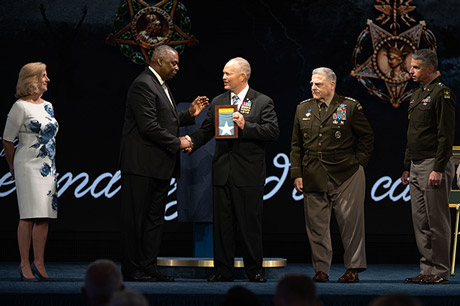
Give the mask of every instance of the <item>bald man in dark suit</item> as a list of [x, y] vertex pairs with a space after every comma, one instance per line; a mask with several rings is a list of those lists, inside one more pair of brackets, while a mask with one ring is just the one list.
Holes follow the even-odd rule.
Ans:
[[194, 150], [208, 142], [215, 134], [215, 106], [221, 105], [237, 104], [237, 111], [232, 114], [233, 121], [238, 125], [238, 139], [216, 139], [216, 144], [212, 167], [214, 234], [214, 265], [217, 271], [207, 279], [211, 282], [234, 281], [234, 264], [236, 237], [241, 238], [244, 264], [246, 274], [251, 282], [266, 282], [263, 266], [262, 221], [263, 195], [266, 171], [265, 158], [265, 143], [269, 141], [275, 141], [279, 135], [278, 123], [272, 99], [265, 95], [250, 88], [248, 82], [251, 71], [249, 63], [244, 58], [233, 58], [225, 66], [223, 72], [224, 87], [227, 91], [213, 99], [211, 106], [201, 127], [191, 135]]

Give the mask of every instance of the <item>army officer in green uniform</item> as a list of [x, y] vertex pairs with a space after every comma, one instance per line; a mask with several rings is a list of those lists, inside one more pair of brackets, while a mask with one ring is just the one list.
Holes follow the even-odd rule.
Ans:
[[409, 283], [434, 284], [447, 283], [449, 278], [450, 262], [451, 225], [449, 206], [449, 195], [454, 174], [454, 164], [452, 155], [455, 127], [455, 110], [456, 100], [453, 92], [440, 81], [437, 75], [438, 60], [435, 52], [428, 49], [420, 49], [412, 55], [410, 72], [413, 80], [421, 85], [412, 95], [408, 110], [409, 116], [409, 125], [407, 133], [407, 142], [402, 183], [410, 186], [412, 216], [417, 246], [421, 255], [420, 264], [420, 275], [405, 279]]
[[338, 282], [351, 283], [359, 281], [358, 273], [366, 269], [364, 217], [365, 177], [363, 168], [369, 160], [373, 147], [373, 132], [362, 110], [362, 106], [354, 99], [335, 94], [336, 74], [330, 68], [318, 68], [312, 71], [311, 86], [313, 98], [300, 103], [297, 107], [294, 121], [290, 159], [291, 163], [291, 177], [297, 191], [303, 192], [307, 234], [311, 245], [313, 265], [316, 273], [312, 280], [319, 282], [329, 281], [329, 273], [332, 257], [332, 249], [330, 233], [330, 222], [332, 208], [337, 219], [345, 252], [344, 257], [345, 273]]

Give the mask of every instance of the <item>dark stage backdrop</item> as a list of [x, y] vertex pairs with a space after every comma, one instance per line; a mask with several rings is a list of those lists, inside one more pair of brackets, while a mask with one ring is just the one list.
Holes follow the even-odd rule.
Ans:
[[[304, 216], [301, 196], [294, 193], [288, 170], [292, 123], [297, 103], [311, 97], [308, 84], [312, 69], [321, 66], [331, 67], [338, 76], [337, 93], [359, 99], [375, 134], [375, 150], [367, 168], [366, 219], [366, 234], [369, 262], [416, 262], [418, 257], [412, 230], [408, 190], [398, 184], [406, 139], [408, 100], [396, 108], [372, 95], [350, 74], [354, 66], [352, 56], [359, 35], [366, 26], [368, 18], [386, 29], [392, 22], [391, 18], [385, 26], [375, 19], [382, 14], [374, 8], [375, 1], [353, 0], [276, 1], [272, 0], [199, 1], [183, 0], [192, 24], [191, 31], [199, 40], [198, 46], [186, 47], [180, 58], [180, 73], [170, 84], [176, 101], [190, 103], [198, 94], [213, 97], [223, 92], [222, 67], [232, 57], [241, 56], [249, 60], [253, 70], [249, 86], [272, 97], [275, 102], [281, 133], [279, 141], [267, 145], [267, 179], [263, 218], [265, 257], [286, 257], [292, 261], [308, 262], [310, 253], [304, 227]], [[0, 90], [0, 124], [2, 132], [10, 106], [16, 101], [13, 96], [19, 69], [27, 62], [42, 61], [47, 64], [51, 82], [44, 98], [53, 103], [60, 128], [57, 138], [57, 167], [59, 175], [59, 218], [51, 222], [47, 254], [47, 260], [90, 260], [100, 257], [119, 258], [120, 198], [120, 180], [117, 164], [126, 93], [132, 81], [143, 69], [121, 53], [119, 48], [104, 43], [108, 34], [114, 32], [113, 22], [121, 0], [67, 1], [24, 1], [1, 1], [0, 6], [1, 75]], [[436, 38], [443, 82], [460, 96], [460, 56], [457, 43], [460, 39], [460, 7], [456, 1], [417, 0], [412, 3], [417, 8], [408, 15], [414, 19], [413, 26], [423, 19]], [[15, 238], [18, 214], [14, 185], [8, 181], [8, 169], [2, 152], [0, 160], [0, 260], [18, 260]], [[166, 217], [168, 221], [161, 256], [191, 256], [193, 252], [192, 223], [178, 222], [176, 185], [172, 185]], [[334, 261], [341, 261], [342, 252], [336, 224], [333, 218]], [[41, 2], [50, 23], [50, 29], [46, 24], [40, 11]], [[87, 13], [80, 27], [76, 28], [86, 5]], [[182, 156], [193, 164], [189, 169], [199, 169], [188, 156]], [[455, 145], [460, 145], [460, 136], [457, 132]], [[398, 16], [398, 22], [405, 27], [404, 23]], [[379, 88], [386, 90], [383, 82]], [[195, 179], [205, 177], [204, 173]]]

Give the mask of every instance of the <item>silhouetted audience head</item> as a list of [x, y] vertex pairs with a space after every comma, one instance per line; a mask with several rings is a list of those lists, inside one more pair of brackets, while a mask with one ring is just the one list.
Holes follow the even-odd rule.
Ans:
[[234, 286], [228, 290], [221, 305], [222, 306], [256, 306], [260, 305], [256, 295], [251, 291], [241, 286]]
[[137, 291], [130, 289], [124, 289], [126, 290], [115, 292], [109, 304], [109, 306], [149, 306], [148, 300], [146, 298], [143, 294]]
[[315, 284], [308, 276], [300, 274], [290, 274], [281, 279], [278, 283], [276, 289], [274, 298], [275, 306], [311, 306], [322, 305], [322, 303], [318, 301], [318, 297], [316, 288]]
[[105, 259], [100, 259], [91, 263], [87, 268], [85, 275], [85, 283], [81, 290], [84, 296], [90, 301], [91, 305], [107, 305], [114, 293], [124, 289], [124, 285], [122, 282], [122, 277], [121, 272], [113, 261]]
[[370, 306], [422, 306], [422, 304], [414, 297], [407, 295], [383, 295], [373, 300], [369, 305]]

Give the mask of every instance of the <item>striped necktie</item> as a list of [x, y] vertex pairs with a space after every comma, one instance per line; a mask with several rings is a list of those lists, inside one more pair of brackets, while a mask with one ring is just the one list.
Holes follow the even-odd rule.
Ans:
[[238, 95], [234, 95], [232, 99], [233, 99], [233, 105], [237, 105], [238, 107], [238, 103], [239, 97]]

